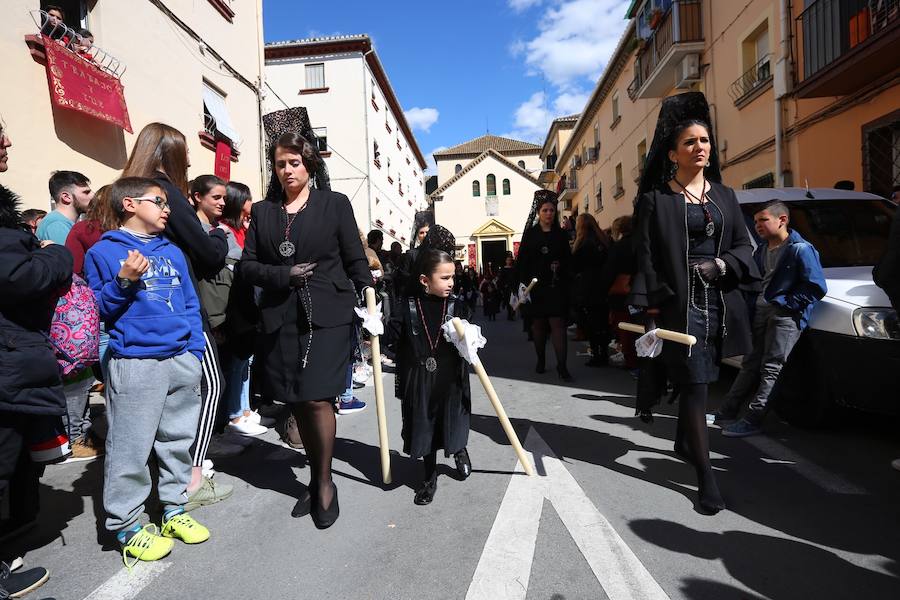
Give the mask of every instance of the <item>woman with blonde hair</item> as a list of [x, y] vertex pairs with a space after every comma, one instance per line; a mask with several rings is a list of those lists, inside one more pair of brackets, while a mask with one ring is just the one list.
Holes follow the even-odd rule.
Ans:
[[572, 269], [575, 276], [574, 287], [574, 303], [577, 323], [587, 336], [591, 351], [591, 358], [586, 362], [586, 366], [597, 367], [608, 365], [608, 358], [606, 353], [608, 310], [605, 294], [600, 292], [600, 274], [606, 261], [610, 243], [608, 237], [591, 214], [584, 213], [577, 216], [575, 223], [576, 236], [572, 251]]
[[[175, 128], [161, 123], [150, 123], [141, 130], [123, 171], [123, 177], [143, 177], [152, 179], [165, 191], [170, 212], [164, 235], [185, 253], [192, 281], [196, 290], [198, 280], [215, 276], [225, 265], [228, 249], [227, 238], [221, 229], [215, 228], [208, 233], [203, 228], [194, 208], [187, 198], [189, 158], [185, 136]], [[187, 490], [190, 497], [187, 505], [192, 508], [215, 503], [230, 497], [233, 491], [232, 486], [225, 484], [214, 484], [211, 479], [202, 475], [203, 463], [210, 448], [215, 424], [216, 412], [222, 389], [222, 378], [218, 355], [206, 312], [201, 301], [201, 309], [206, 345], [203, 360], [201, 387], [201, 413], [192, 458], [192, 478]], [[236, 454], [243, 449], [239, 446], [219, 443], [215, 450], [218, 455]]]

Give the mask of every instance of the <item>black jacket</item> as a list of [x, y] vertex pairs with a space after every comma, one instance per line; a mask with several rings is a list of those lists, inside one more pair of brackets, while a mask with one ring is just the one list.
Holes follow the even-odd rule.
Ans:
[[[632, 280], [629, 303], [641, 307], [658, 308], [660, 313], [656, 324], [663, 328], [681, 332], [687, 332], [688, 289], [688, 243], [685, 201], [682, 196], [667, 189], [661, 189], [642, 194], [637, 203], [635, 238], [637, 258], [637, 270]], [[724, 222], [721, 234], [717, 240], [717, 256], [727, 264], [727, 274], [716, 282], [723, 301], [722, 319], [724, 327], [721, 340], [721, 358], [748, 353], [752, 347], [749, 318], [743, 292], [759, 291], [760, 276], [752, 255], [753, 250], [745, 222], [733, 189], [711, 182], [710, 200], [723, 214]], [[687, 360], [688, 346], [678, 347], [677, 355]]]
[[356, 304], [357, 293], [374, 284], [359, 236], [357, 226], [349, 200], [344, 194], [323, 190], [312, 190], [304, 214], [306, 225], [293, 257], [286, 259], [279, 254], [278, 247], [284, 240], [284, 227], [281, 204], [269, 201], [259, 202], [253, 205], [241, 263], [241, 271], [248, 284], [262, 287], [260, 302], [260, 324], [263, 332], [271, 333], [279, 329], [284, 322], [286, 310], [297, 307], [296, 290], [289, 285], [289, 269], [294, 263], [317, 262], [313, 275], [307, 284], [310, 294], [313, 324], [319, 327], [333, 327], [351, 323], [355, 316], [353, 309]]
[[54, 351], [45, 334], [49, 329], [56, 303], [71, 283], [73, 260], [71, 254], [63, 245], [52, 245], [41, 249], [37, 238], [19, 228], [18, 197], [5, 187], [0, 186], [0, 296], [0, 410], [30, 414], [61, 415], [66, 413], [66, 404]]
[[900, 209], [896, 209], [890, 230], [887, 247], [885, 254], [873, 270], [873, 277], [874, 283], [886, 292], [892, 305], [895, 309], [900, 310]]
[[601, 292], [601, 274], [604, 266], [608, 259], [608, 249], [593, 235], [588, 235], [572, 254], [572, 269], [574, 276], [573, 295], [576, 306], [583, 307], [597, 307], [605, 305], [607, 301], [606, 290]]

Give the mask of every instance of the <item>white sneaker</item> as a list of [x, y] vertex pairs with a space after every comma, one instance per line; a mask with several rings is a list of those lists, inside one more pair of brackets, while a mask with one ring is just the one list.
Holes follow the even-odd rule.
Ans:
[[233, 433], [244, 436], [256, 436], [264, 433], [268, 430], [257, 423], [252, 422], [249, 417], [241, 417], [237, 422], [229, 421], [227, 425], [228, 430]]
[[256, 411], [251, 411], [247, 418], [250, 422], [255, 424], [260, 425], [268, 429], [274, 427], [275, 419], [269, 417], [265, 417], [261, 415]]
[[215, 435], [211, 440], [208, 448], [207, 455], [214, 458], [221, 458], [235, 456], [243, 452], [245, 447], [237, 444], [233, 444], [223, 440], [221, 436]]
[[385, 355], [381, 355], [381, 361], [382, 365], [390, 368], [394, 368], [396, 365], [395, 361], [394, 361]]
[[204, 477], [211, 478], [215, 475], [216, 471], [214, 469], [214, 465], [211, 459], [204, 459], [202, 463], [202, 474]]

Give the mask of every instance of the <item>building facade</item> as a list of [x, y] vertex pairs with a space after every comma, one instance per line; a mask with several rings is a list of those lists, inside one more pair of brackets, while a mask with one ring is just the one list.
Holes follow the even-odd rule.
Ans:
[[606, 227], [618, 216], [631, 213], [644, 159], [652, 138], [662, 98], [691, 89], [704, 92], [710, 104], [725, 184], [735, 188], [789, 186], [832, 187], [838, 180], [852, 181], [856, 189], [887, 195], [900, 183], [900, 53], [895, 51], [900, 41], [900, 5], [897, 1], [811, 0], [804, 2], [753, 0], [743, 3], [725, 3], [706, 0], [635, 0], [626, 12], [629, 23], [556, 164], [564, 205], [574, 213], [589, 210]]
[[[539, 182], [544, 188], [556, 191], [558, 193], [562, 193], [561, 179], [556, 170], [559, 154], [566, 146], [580, 115], [576, 114], [557, 118], [552, 121], [548, 133], [542, 146], [540, 157], [544, 167], [539, 176]], [[566, 202], [560, 202], [558, 209], [565, 217], [572, 213]]]
[[379, 229], [385, 233], [385, 248], [396, 240], [406, 247], [410, 243], [415, 212], [426, 208], [424, 187], [426, 163], [369, 36], [356, 35], [269, 43], [265, 48], [265, 64], [267, 84], [270, 89], [265, 101], [266, 112], [297, 106], [306, 107], [317, 137], [320, 151], [328, 168], [332, 188], [350, 197], [358, 225], [362, 230]]
[[504, 264], [506, 252], [517, 253], [526, 221], [533, 201], [534, 191], [540, 188], [537, 177], [541, 170], [540, 147], [529, 143], [490, 135], [486, 135], [434, 154], [438, 175], [438, 187], [430, 196], [436, 222], [450, 230], [456, 237], [456, 259], [480, 271], [496, 270]]
[[[5, 95], [0, 110], [14, 145], [10, 152], [9, 169], [2, 182], [22, 196], [24, 207], [50, 209], [47, 181], [52, 171], [63, 169], [83, 172], [96, 188], [112, 182], [120, 173], [140, 129], [156, 120], [174, 126], [186, 136], [190, 154], [190, 177], [217, 172], [249, 186], [257, 199], [263, 190], [260, 88], [263, 74], [262, 0], [238, 3], [227, 0], [149, 0], [142, 2], [94, 2], [86, 0], [53, 0], [65, 10], [65, 26], [46, 26], [46, 1], [13, 0], [4, 4], [4, 22], [0, 29], [0, 49], [4, 58], [4, 79], [16, 92]], [[73, 71], [63, 74], [65, 85], [83, 83], [79, 108], [61, 107], [53, 98], [73, 93], [62, 85], [48, 86], [47, 53], [41, 33], [42, 25], [54, 44]], [[122, 83], [122, 95], [133, 133], [98, 116], [91, 104], [102, 99], [90, 86], [101, 80]], [[77, 30], [84, 27], [94, 35], [95, 47], [86, 53], [76, 53]]]

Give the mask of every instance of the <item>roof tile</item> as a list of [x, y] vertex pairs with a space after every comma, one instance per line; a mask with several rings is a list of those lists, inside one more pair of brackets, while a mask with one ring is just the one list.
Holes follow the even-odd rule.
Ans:
[[541, 146], [522, 141], [488, 134], [463, 143], [453, 147], [433, 153], [435, 157], [442, 156], [468, 154], [479, 155], [488, 150], [492, 149], [501, 154], [505, 152], [528, 151], [532, 150], [539, 153]]

